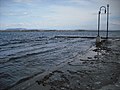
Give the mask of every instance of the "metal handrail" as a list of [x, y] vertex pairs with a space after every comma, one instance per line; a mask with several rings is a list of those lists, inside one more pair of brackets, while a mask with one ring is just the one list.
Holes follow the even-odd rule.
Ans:
[[99, 36], [100, 26], [100, 15], [103, 7], [104, 9], [104, 13], [106, 14], [107, 12], [107, 28], [106, 39], [108, 39], [108, 26], [109, 22], [108, 24], [109, 16], [109, 4], [107, 4], [107, 11], [105, 6], [101, 6], [99, 11], [98, 14], [98, 38], [100, 35]]

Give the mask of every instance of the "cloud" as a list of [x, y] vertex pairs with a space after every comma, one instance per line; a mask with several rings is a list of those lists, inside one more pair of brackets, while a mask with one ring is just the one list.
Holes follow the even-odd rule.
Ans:
[[22, 27], [26, 26], [30, 26], [32, 24], [28, 23], [8, 23], [2, 24], [1, 22], [0, 27], [21, 27], [22, 25]]
[[52, 8], [50, 8], [52, 12], [55, 12], [48, 15], [44, 15], [43, 17], [49, 20], [54, 21], [59, 21], [65, 23], [72, 23], [70, 24], [74, 23], [77, 24], [75, 23], [80, 23], [78, 24], [85, 22], [93, 20], [97, 19], [96, 18], [93, 14], [92, 16], [92, 12], [90, 11], [85, 12], [85, 9], [77, 8], [78, 7], [66, 6], [57, 6], [59, 5], [55, 6], [56, 5], [52, 6], [50, 7]]
[[[68, 3], [70, 3], [76, 7], [79, 7], [80, 6], [84, 8], [89, 8], [87, 7], [94, 9], [96, 9], [93, 7], [96, 6], [97, 6], [98, 2], [97, 4], [96, 0], [67, 0]], [[94, 5], [94, 6], [93, 6], [93, 5]]]
[[13, 0], [14, 2], [21, 3], [30, 3], [34, 1], [32, 0]]
[[27, 12], [2, 12], [1, 15], [10, 16], [25, 16], [30, 14]]
[[[2, 17], [0, 23], [1, 23], [0, 26], [7, 27], [39, 27], [37, 28], [46, 27], [74, 27], [81, 26], [78, 28], [85, 27], [83, 28], [88, 28], [88, 26], [91, 30], [91, 27], [95, 29], [96, 29], [97, 25], [97, 17], [99, 9], [100, 6], [105, 5], [108, 3], [110, 4], [110, 14], [111, 12], [110, 18], [112, 18], [120, 15], [119, 4], [120, 0], [14, 0], [6, 1], [4, 0], [5, 2], [1, 9], [2, 9], [0, 12], [0, 16]], [[106, 15], [101, 15], [101, 28], [106, 26]], [[111, 19], [110, 24], [113, 26], [120, 25], [118, 21]], [[6, 23], [7, 24], [2, 24], [2, 23]], [[118, 18], [116, 19], [118, 20]]]
[[84, 3], [84, 5], [90, 4], [94, 1], [92, 0], [69, 0], [69, 2], [79, 4], [83, 3], [82, 4]]
[[[34, 6], [35, 3], [36, 5], [36, 0], [12, 0], [14, 6], [15, 5], [23, 5], [30, 6]], [[40, 1], [39, 0], [39, 2], [40, 2]], [[21, 8], [22, 8], [22, 7], [21, 6]]]
[[37, 19], [35, 18], [41, 19], [36, 21], [35, 20], [28, 23], [29, 22], [23, 23], [15, 23], [5, 24], [1, 26], [11, 27], [9, 26], [14, 27], [32, 27], [30, 26], [39, 27], [65, 27], [74, 26], [72, 27], [79, 26], [83, 26], [81, 27], [85, 26], [85, 28], [88, 24], [92, 24], [89, 22], [93, 22], [95, 20], [96, 22], [96, 17], [97, 16], [93, 15], [92, 14], [93, 11], [89, 11], [85, 12], [86, 9], [79, 7], [70, 6], [56, 5], [51, 5], [48, 10], [49, 13], [45, 13], [42, 15], [32, 15], [34, 14], [30, 15], [28, 12], [16, 13], [10, 13], [7, 15], [14, 16], [29, 16], [30, 20], [32, 18]]
[[112, 20], [110, 23], [110, 24], [115, 25], [116, 25], [120, 26], [120, 20]]

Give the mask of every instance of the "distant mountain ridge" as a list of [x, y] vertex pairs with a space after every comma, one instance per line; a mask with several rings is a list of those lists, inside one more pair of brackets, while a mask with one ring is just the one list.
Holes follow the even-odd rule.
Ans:
[[[1, 32], [46, 32], [50, 31], [59, 32], [65, 32], [63, 31], [68, 32], [78, 32], [83, 31], [92, 32], [90, 31], [94, 32], [97, 32], [99, 30], [89, 30], [81, 29], [69, 30], [70, 29], [66, 30], [62, 30], [52, 29], [34, 29], [20, 28], [7, 28], [9, 29], [1, 30], [0, 31]], [[109, 32], [120, 32], [120, 30], [109, 30]], [[100, 30], [100, 32], [106, 32], [106, 30]]]
[[28, 30], [25, 28], [7, 28], [9, 29], [5, 29], [8, 30]]

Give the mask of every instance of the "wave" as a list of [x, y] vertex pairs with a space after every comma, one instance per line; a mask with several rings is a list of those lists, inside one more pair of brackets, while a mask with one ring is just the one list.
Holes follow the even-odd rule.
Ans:
[[[19, 52], [19, 54], [22, 53], [24, 53], [20, 56], [11, 57], [7, 60], [6, 60], [2, 61], [4, 60], [0, 61], [0, 63], [4, 64], [2, 63], [12, 62], [10, 61], [15, 61], [16, 59], [25, 58], [29, 57], [30, 56], [41, 54], [52, 52], [62, 49], [63, 48], [56, 47], [56, 48], [44, 50], [40, 51], [41, 48], [38, 49], [33, 51], [31, 49], [30, 51], [32, 52], [27, 51], [27, 54], [25, 54], [25, 51]], [[13, 56], [13, 55], [12, 54], [12, 56]]]
[[21, 83], [31, 79], [32, 78], [36, 76], [45, 72], [45, 70], [44, 69], [40, 69], [42, 70], [38, 70], [40, 71], [34, 74], [29, 76], [23, 77], [9, 86], [7, 87], [3, 87], [2, 85], [1, 89], [3, 90], [7, 90]]
[[5, 46], [13, 44], [19, 44], [24, 43], [28, 43], [36, 41], [44, 41], [46, 38], [46, 41], [48, 37], [36, 37], [38, 38], [25, 39], [16, 39], [4, 41], [4, 40], [1, 42], [7, 42], [5, 43], [0, 44], [0, 46]]

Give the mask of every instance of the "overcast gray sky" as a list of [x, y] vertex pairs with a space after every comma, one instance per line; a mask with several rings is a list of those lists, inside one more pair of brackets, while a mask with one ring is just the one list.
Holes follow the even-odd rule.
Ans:
[[[38, 29], [83, 29], [96, 30], [97, 28], [97, 17], [100, 6], [106, 6], [108, 3], [110, 6], [110, 16], [109, 29], [112, 30], [120, 30], [120, 0], [0, 0], [0, 29], [15, 28], [19, 28]], [[106, 16], [107, 15], [103, 14], [101, 16], [101, 29], [106, 29]]]

